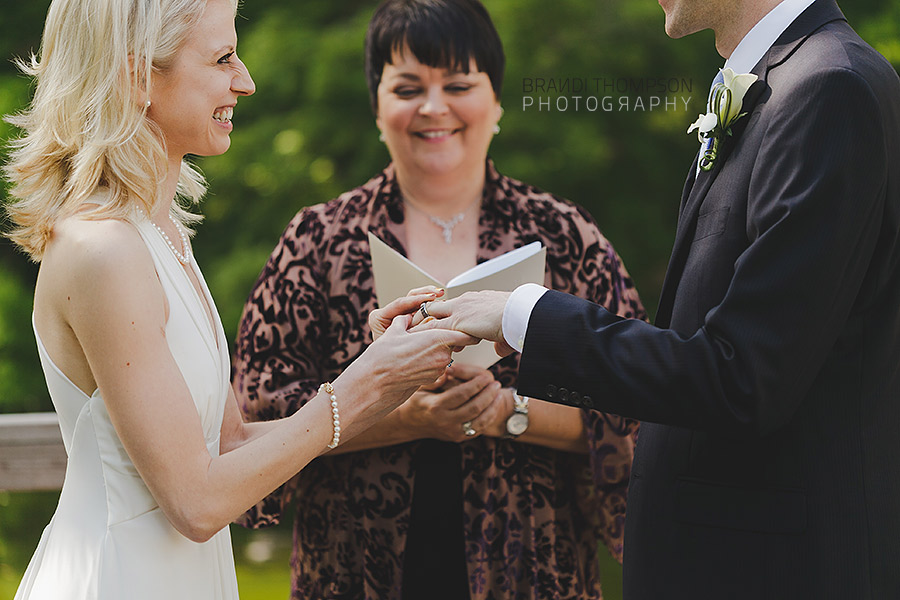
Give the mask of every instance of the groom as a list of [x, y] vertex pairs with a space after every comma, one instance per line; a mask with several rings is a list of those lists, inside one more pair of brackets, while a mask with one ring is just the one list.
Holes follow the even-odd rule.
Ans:
[[722, 135], [713, 161], [701, 151], [690, 168], [682, 197], [678, 227], [655, 325], [622, 319], [586, 301], [535, 286], [521, 287], [512, 294], [482, 292], [427, 306], [437, 326], [452, 326], [522, 351], [517, 391], [525, 395], [642, 419], [628, 500], [624, 571], [626, 599], [741, 599], [900, 598], [900, 80], [892, 67], [853, 32], [833, 0], [661, 0], [669, 36], [679, 37], [712, 27], [718, 51], [736, 74], [750, 72], [759, 77], [743, 98], [742, 116], [731, 123], [731, 135]]

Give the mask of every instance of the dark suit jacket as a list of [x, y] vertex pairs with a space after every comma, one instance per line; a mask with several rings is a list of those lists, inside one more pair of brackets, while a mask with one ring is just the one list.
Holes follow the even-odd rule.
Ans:
[[747, 116], [739, 121], [713, 169], [694, 179], [695, 161], [685, 186], [676, 238], [655, 325], [620, 318], [582, 300], [550, 291], [538, 302], [530, 320], [519, 370], [519, 393], [642, 419], [628, 500], [625, 546], [625, 598], [638, 599], [900, 598], [900, 82], [894, 69], [852, 31], [833, 0], [817, 0], [787, 29], [753, 71], [761, 78], [747, 94]]

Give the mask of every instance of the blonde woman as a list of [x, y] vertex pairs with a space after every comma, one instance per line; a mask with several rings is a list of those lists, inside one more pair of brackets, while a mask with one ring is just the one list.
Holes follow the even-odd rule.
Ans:
[[[240, 97], [254, 93], [254, 82], [236, 53], [235, 0], [53, 0], [47, 19], [40, 57], [24, 67], [36, 80], [35, 96], [28, 110], [10, 120], [23, 129], [6, 170], [15, 200], [8, 209], [15, 227], [9, 236], [41, 265], [35, 292], [34, 328], [50, 394], [58, 413], [69, 461], [58, 509], [43, 535], [15, 599], [222, 599], [238, 597], [227, 525], [322, 453], [354, 436], [408, 397], [421, 384], [436, 380], [449, 362], [452, 348], [469, 342], [465, 334], [406, 332], [409, 317], [398, 317], [378, 341], [333, 383], [323, 382], [318, 397], [290, 418], [264, 424], [244, 425], [229, 380], [227, 345], [215, 307], [192, 255], [186, 225], [193, 219], [175, 203], [177, 195], [195, 202], [205, 190], [201, 176], [183, 161], [186, 154], [215, 155], [229, 148], [233, 113]], [[419, 293], [375, 317], [384, 323], [435, 293]]]

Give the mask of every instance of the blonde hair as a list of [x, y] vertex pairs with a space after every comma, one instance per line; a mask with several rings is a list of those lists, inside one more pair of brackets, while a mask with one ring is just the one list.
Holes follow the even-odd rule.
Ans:
[[[55, 224], [78, 210], [102, 187], [109, 197], [98, 207], [85, 212], [91, 218], [132, 218], [136, 207], [149, 214], [172, 201], [160, 195], [157, 184], [164, 179], [168, 167], [164, 136], [146, 115], [151, 72], [169, 69], [192, 28], [200, 18], [208, 0], [53, 0], [47, 15], [39, 57], [32, 55], [29, 62], [19, 61], [19, 68], [36, 80], [34, 96], [27, 109], [6, 119], [25, 133], [11, 142], [10, 160], [4, 167], [14, 201], [6, 207], [15, 226], [8, 236], [36, 261], [40, 261]], [[194, 167], [182, 160], [177, 192], [181, 203], [197, 203], [206, 191], [205, 179]], [[176, 201], [173, 213], [184, 224], [195, 223], [201, 218], [184, 210]]]

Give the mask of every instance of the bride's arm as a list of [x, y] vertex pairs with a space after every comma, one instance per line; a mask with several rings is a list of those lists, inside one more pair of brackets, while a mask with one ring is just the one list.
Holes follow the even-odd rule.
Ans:
[[[290, 418], [250, 427], [241, 424], [234, 397], [229, 393], [224, 445], [229, 451], [214, 457], [207, 450], [200, 419], [188, 389], [169, 350], [165, 330], [167, 319], [164, 294], [151, 260], [136, 232], [124, 225], [83, 243], [81, 251], [68, 253], [64, 279], [57, 288], [64, 318], [78, 339], [117, 432], [134, 465], [171, 523], [187, 538], [203, 542], [296, 473], [325, 450], [332, 437], [331, 401], [321, 393]], [[342, 441], [358, 433], [408, 397], [420, 385], [434, 380], [448, 363], [451, 347], [469, 342], [456, 332], [440, 332], [428, 337], [407, 332], [402, 318], [333, 383], [340, 410]]]
[[[337, 454], [397, 444], [418, 439], [423, 436], [409, 431], [408, 424], [401, 421], [399, 409], [390, 412], [370, 426], [366, 426], [359, 436], [342, 435], [340, 445], [335, 449], [329, 451], [333, 454]], [[244, 445], [270, 430], [273, 423], [279, 423], [279, 418], [274, 421], [244, 422], [232, 384], [229, 390], [229, 396], [222, 428], [221, 450], [222, 454]], [[394, 300], [384, 307], [373, 311], [369, 316], [369, 321], [375, 341], [381, 337], [396, 317], [403, 315], [412, 315], [424, 301], [432, 301], [443, 295], [444, 290], [429, 285], [409, 291], [409, 295]], [[437, 382], [427, 382], [438, 388], [445, 379], [443, 374]], [[487, 378], [472, 393], [479, 391], [491, 381]]]

